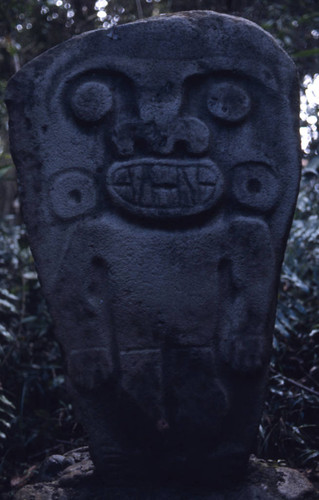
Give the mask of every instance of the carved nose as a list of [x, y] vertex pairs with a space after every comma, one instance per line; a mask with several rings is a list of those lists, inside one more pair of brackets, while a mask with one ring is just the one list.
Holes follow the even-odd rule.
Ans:
[[175, 150], [196, 154], [202, 154], [207, 151], [209, 143], [209, 128], [199, 119], [189, 115], [182, 114], [182, 90], [181, 85], [161, 80], [162, 76], [158, 75], [159, 82], [156, 88], [152, 87], [139, 89], [138, 94], [138, 106], [139, 118], [130, 122], [122, 121], [115, 130], [113, 136], [113, 141], [121, 155], [133, 155], [135, 151], [165, 155], [172, 154]]
[[199, 154], [203, 153], [207, 150], [209, 142], [209, 131], [207, 126], [199, 119], [191, 116], [187, 116], [176, 119], [165, 126], [159, 126], [161, 138], [159, 142], [154, 141], [153, 145], [153, 150], [164, 154], [172, 153], [176, 149], [177, 145], [181, 146], [186, 149], [187, 152], [192, 153]]
[[147, 128], [147, 124], [153, 124], [153, 137], [146, 133], [146, 138], [151, 146], [153, 151], [163, 154], [168, 154], [172, 153], [178, 144], [191, 153], [202, 153], [206, 151], [209, 143], [209, 131], [206, 125], [201, 121], [193, 116], [181, 115], [182, 90], [177, 84], [170, 88], [171, 92], [166, 92], [167, 88], [162, 86], [161, 91], [155, 95], [151, 92], [142, 94], [139, 104], [140, 118]]
[[152, 152], [167, 155], [182, 147], [186, 152], [196, 154], [202, 154], [207, 151], [209, 143], [209, 129], [202, 121], [195, 117], [189, 116], [182, 116], [165, 122], [161, 120], [161, 124], [156, 121], [144, 121], [124, 122], [118, 126], [113, 135], [113, 141], [117, 147], [118, 151], [121, 155], [133, 155], [138, 145], [139, 145], [148, 152]]
[[143, 92], [139, 99], [139, 113], [141, 120], [145, 123], [153, 122], [161, 126], [177, 118], [180, 112], [181, 104], [181, 89], [177, 90], [175, 95], [170, 94], [163, 92], [163, 89], [157, 93], [153, 92]]

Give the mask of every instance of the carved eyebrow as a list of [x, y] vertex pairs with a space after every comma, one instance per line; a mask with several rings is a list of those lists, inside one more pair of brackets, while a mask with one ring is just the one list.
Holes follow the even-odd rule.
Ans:
[[222, 70], [214, 70], [208, 72], [202, 75], [206, 77], [214, 76], [218, 75], [222, 80], [223, 76], [226, 79], [230, 79], [234, 81], [234, 83], [241, 83], [247, 81], [251, 81], [258, 85], [260, 85], [273, 92], [278, 92], [277, 84], [270, 84], [254, 74], [245, 72], [238, 70], [234, 71], [233, 69], [224, 69]]
[[237, 62], [232, 59], [223, 59], [217, 58], [215, 59], [205, 60], [201, 62], [202, 69], [204, 69], [197, 74], [203, 74], [207, 75], [211, 74], [222, 73], [236, 79], [236, 77], [241, 80], [249, 78], [257, 83], [262, 85], [268, 89], [278, 92], [280, 88], [280, 82], [274, 73], [266, 66], [263, 63], [249, 60], [242, 60]]
[[[265, 65], [261, 62], [244, 59], [235, 62], [233, 58], [217, 57], [213, 58], [204, 58], [198, 62], [195, 60], [187, 60], [183, 62], [185, 66], [190, 64], [189, 73], [186, 69], [182, 78], [186, 80], [193, 76], [207, 75], [211, 74], [222, 73], [228, 74], [235, 78], [243, 79], [248, 78], [255, 81], [269, 89], [278, 92], [281, 87], [280, 82], [274, 73]], [[135, 58], [131, 60], [127, 60], [127, 58], [119, 57], [118, 61], [106, 61], [102, 68], [92, 63], [83, 71], [79, 73], [75, 70], [72, 76], [69, 80], [77, 77], [81, 75], [89, 75], [93, 73], [97, 75], [113, 77], [120, 77], [135, 82], [137, 64], [142, 58]], [[194, 61], [198, 65], [198, 69], [194, 69]], [[179, 61], [179, 67], [184, 65]], [[150, 62], [151, 60], [147, 58], [146, 61]], [[164, 62], [168, 64], [169, 59]], [[159, 60], [159, 65], [163, 62]], [[181, 77], [183, 72], [181, 67]]]
[[240, 71], [233, 73], [234, 76], [238, 75], [240, 78], [240, 80], [247, 79], [247, 78], [252, 81], [253, 81], [257, 84], [262, 86], [269, 90], [273, 91], [274, 92], [278, 92], [279, 89], [278, 84], [275, 78], [269, 70], [265, 69], [265, 74], [269, 75], [267, 80], [263, 79], [260, 74], [256, 74], [253, 72], [248, 72], [250, 73]]
[[64, 84], [75, 84], [81, 81], [101, 81], [114, 78], [115, 79], [121, 78], [123, 79], [130, 80], [130, 76], [114, 67], [114, 68], [109, 67], [107, 68], [94, 67], [94, 68], [83, 71], [77, 72], [76, 71], [65, 80]]

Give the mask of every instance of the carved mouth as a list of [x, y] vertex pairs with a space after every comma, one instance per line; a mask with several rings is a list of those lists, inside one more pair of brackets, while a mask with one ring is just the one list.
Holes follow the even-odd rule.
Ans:
[[214, 163], [209, 160], [159, 160], [152, 158], [146, 159], [114, 163], [110, 168], [107, 175], [107, 188], [114, 202], [129, 211], [141, 215], [159, 218], [187, 216], [205, 211], [215, 205], [222, 192], [223, 180], [220, 172]]

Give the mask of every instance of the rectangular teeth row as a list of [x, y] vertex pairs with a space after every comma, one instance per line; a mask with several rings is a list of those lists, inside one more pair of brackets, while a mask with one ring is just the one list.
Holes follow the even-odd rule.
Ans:
[[168, 208], [191, 207], [205, 203], [208, 198], [213, 195], [216, 183], [216, 179], [215, 174], [206, 167], [202, 166], [183, 167], [162, 165], [156, 166], [140, 165], [142, 166], [127, 166], [119, 168], [113, 172], [112, 179], [112, 185], [119, 196], [129, 203], [143, 207], [158, 208]]

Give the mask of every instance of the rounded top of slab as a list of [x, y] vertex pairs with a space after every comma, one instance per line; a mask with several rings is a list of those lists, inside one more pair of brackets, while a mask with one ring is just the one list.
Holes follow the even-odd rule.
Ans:
[[17, 167], [26, 222], [39, 259], [45, 263], [47, 254], [53, 270], [63, 257], [64, 240], [69, 241], [80, 222], [114, 220], [116, 224], [170, 231], [178, 226], [183, 229], [216, 224], [233, 213], [266, 220], [274, 239], [279, 260], [296, 197], [299, 173], [298, 95], [299, 91], [294, 64], [272, 37], [256, 25], [243, 19], [207, 11], [197, 11], [162, 16], [115, 27], [88, 32], [73, 38], [47, 51], [23, 67], [9, 83], [6, 96], [10, 117], [11, 150]]
[[[125, 24], [108, 29], [93, 30], [77, 36], [45, 52], [24, 66], [20, 72], [9, 82], [7, 93], [7, 100], [11, 99], [12, 83], [29, 76], [32, 81], [38, 76], [43, 82], [44, 72], [48, 70], [48, 76], [53, 74], [58, 67], [67, 72], [69, 67], [76, 65], [79, 70], [86, 70], [87, 62], [98, 58], [103, 65], [108, 61], [121, 61], [120, 71], [133, 59], [146, 62], [151, 65], [152, 61], [168, 61], [193, 62], [200, 66], [202, 72], [210, 71], [212, 60], [214, 70], [231, 70], [253, 75], [264, 82], [267, 86], [289, 92], [291, 83], [295, 78], [295, 67], [291, 59], [281, 48], [272, 36], [254, 23], [245, 19], [209, 11], [190, 11], [173, 14], [166, 14]], [[113, 69], [117, 70], [116, 64]]]

